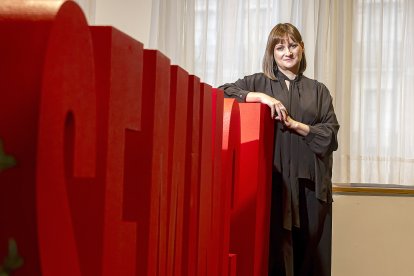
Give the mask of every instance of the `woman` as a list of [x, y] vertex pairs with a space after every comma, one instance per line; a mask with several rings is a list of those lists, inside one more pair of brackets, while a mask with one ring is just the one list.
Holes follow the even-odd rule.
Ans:
[[257, 73], [240, 79], [234, 83], [221, 86], [226, 96], [236, 98], [241, 102], [259, 102], [269, 106], [272, 118], [276, 119], [275, 130], [273, 171], [269, 266], [269, 275], [307, 275], [320, 276], [331, 275], [331, 244], [332, 184], [331, 180], [332, 170], [332, 152], [337, 149], [337, 134], [339, 127], [332, 103], [332, 98], [326, 86], [319, 82], [308, 78], [302, 75], [306, 68], [306, 61], [303, 41], [300, 33], [291, 23], [277, 24], [269, 34], [268, 40], [263, 62], [263, 73]]

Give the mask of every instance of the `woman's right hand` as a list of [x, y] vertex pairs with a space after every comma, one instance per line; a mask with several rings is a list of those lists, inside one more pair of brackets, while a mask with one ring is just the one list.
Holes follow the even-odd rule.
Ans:
[[271, 111], [271, 115], [272, 119], [275, 119], [283, 122], [287, 120], [288, 112], [286, 108], [283, 104], [283, 103], [276, 99], [264, 93], [260, 92], [249, 92], [246, 97], [246, 102], [258, 102], [266, 105], [269, 106], [269, 107]]

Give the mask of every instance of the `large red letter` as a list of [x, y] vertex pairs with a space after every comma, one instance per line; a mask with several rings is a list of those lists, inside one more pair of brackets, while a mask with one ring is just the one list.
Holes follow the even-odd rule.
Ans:
[[182, 269], [183, 275], [196, 275], [197, 265], [198, 232], [199, 204], [199, 184], [198, 186], [200, 175], [200, 137], [201, 125], [200, 121], [201, 115], [200, 98], [200, 79], [193, 75], [189, 77], [189, 93], [187, 115], [187, 127], [186, 164], [185, 189], [184, 192], [184, 230]]
[[[199, 209], [198, 250], [197, 273], [198, 276], [202, 276], [206, 275], [207, 271], [209, 247], [209, 243], [211, 232], [211, 204], [213, 172], [212, 159], [212, 103], [211, 86], [202, 83], [200, 84], [201, 100], [201, 115], [202, 113], [201, 122], [201, 129], [200, 168], [200, 177], [199, 188], [200, 186]], [[199, 183], [193, 183], [193, 185], [197, 185]]]
[[223, 214], [222, 197], [223, 188], [222, 177], [222, 152], [223, 130], [223, 112], [224, 98], [223, 91], [217, 89], [213, 89], [211, 94], [212, 98], [212, 146], [212, 157], [213, 164], [212, 173], [213, 177], [212, 180], [211, 203], [211, 226], [210, 231], [211, 235], [208, 244], [208, 252], [207, 275], [220, 275], [221, 270], [219, 269], [220, 261], [220, 244], [223, 233], [222, 224], [221, 226], [220, 220]]
[[[238, 102], [233, 99], [224, 99], [223, 130], [222, 155], [222, 187], [220, 200], [221, 208], [221, 214], [219, 222], [221, 226], [219, 244], [220, 248], [219, 252], [220, 260], [220, 267], [221, 275], [234, 275], [230, 273], [235, 273], [236, 263], [236, 254], [230, 254], [230, 221], [231, 209], [234, 208], [235, 190], [239, 181], [240, 171], [239, 163], [240, 164], [239, 156], [240, 154], [240, 110]], [[233, 269], [233, 271], [229, 271], [229, 267]]]
[[102, 253], [102, 275], [136, 275], [137, 245], [136, 235], [137, 229], [137, 213], [138, 205], [135, 197], [138, 183], [129, 182], [124, 171], [125, 165], [126, 132], [137, 132], [141, 124], [141, 106], [143, 62], [143, 45], [130, 37], [111, 27], [91, 27], [94, 43], [98, 99], [98, 113], [99, 117], [98, 134], [98, 164], [99, 168], [97, 182], [104, 190], [100, 190], [101, 194], [95, 194], [95, 198], [90, 198], [96, 205], [101, 205], [103, 200], [101, 232], [103, 240]]
[[170, 139], [169, 160], [169, 172], [168, 181], [172, 184], [168, 194], [169, 204], [169, 219], [167, 267], [166, 275], [172, 275], [181, 276], [182, 274], [183, 230], [184, 208], [184, 191], [186, 167], [187, 121], [188, 95], [188, 88], [189, 78], [188, 73], [178, 66], [171, 66], [171, 95], [169, 141]]
[[237, 195], [234, 209], [232, 213], [231, 226], [231, 252], [237, 254], [237, 275], [256, 276], [267, 275], [268, 251], [270, 212], [270, 205], [273, 146], [273, 126], [274, 122], [270, 117], [268, 107], [264, 105], [246, 103], [240, 105], [241, 129], [240, 168], [240, 176], [237, 191]]
[[[54, 19], [62, 3], [55, 1], [26, 1], [2, 0], [0, 6], [0, 119], [0, 139], [2, 143], [4, 153], [16, 159], [16, 166], [0, 171], [0, 216], [2, 220], [0, 228], [0, 248], [7, 248], [7, 239], [12, 238], [16, 240], [19, 251], [24, 258], [24, 264], [16, 273], [23, 275], [41, 275], [37, 229], [36, 200], [36, 167], [39, 108], [44, 62], [50, 32], [55, 23]], [[79, 11], [76, 11], [75, 19], [79, 17]], [[0, 261], [5, 257], [2, 252], [0, 256]]]
[[[167, 201], [168, 180], [168, 148], [170, 89], [170, 61], [161, 53], [154, 50], [144, 50], [144, 64], [142, 102], [141, 130], [135, 133], [131, 131], [127, 132], [125, 154], [126, 173], [125, 177], [128, 182], [135, 183], [135, 192], [131, 196], [135, 198], [136, 205], [137, 231], [137, 274], [144, 276], [155, 276], [158, 270], [165, 271], [167, 240], [167, 217], [166, 202], [161, 203], [161, 200]], [[160, 247], [165, 251], [160, 253]]]
[[[89, 28], [81, 11], [74, 2], [69, 1], [64, 3], [56, 16], [49, 38], [48, 48], [45, 60], [40, 110], [37, 156], [37, 190], [38, 230], [42, 271], [42, 275], [68, 275], [72, 276], [81, 275], [78, 251], [73, 225], [68, 194], [67, 180], [73, 176], [89, 178], [93, 177], [95, 173], [96, 111], [96, 96], [94, 84], [94, 70], [92, 45]], [[73, 139], [74, 155], [70, 157]], [[73, 167], [73, 171], [68, 170]]]

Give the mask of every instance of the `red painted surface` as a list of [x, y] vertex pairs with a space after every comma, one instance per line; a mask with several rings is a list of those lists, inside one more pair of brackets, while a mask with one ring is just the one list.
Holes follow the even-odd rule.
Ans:
[[273, 124], [266, 106], [258, 104], [240, 104], [232, 99], [224, 99], [222, 91], [213, 89], [177, 66], [171, 66], [168, 58], [156, 50], [144, 50], [142, 44], [112, 27], [89, 27], [79, 7], [72, 1], [62, 3], [46, 2], [29, 5], [27, 1], [7, 1], [0, 8], [0, 35], [7, 38], [0, 45], [1, 64], [0, 69], [0, 137], [4, 145], [4, 151], [17, 159], [18, 166], [0, 172], [0, 215], [5, 223], [0, 229], [0, 260], [9, 237], [15, 238], [25, 263], [14, 275], [141, 275], [147, 276], [182, 275], [196, 276], [207, 275], [267, 275], [267, 262], [273, 134]]
[[207, 275], [217, 275], [221, 274], [221, 269], [219, 268], [220, 262], [220, 243], [223, 232], [222, 223], [223, 207], [220, 203], [224, 200], [223, 189], [224, 183], [222, 183], [222, 146], [221, 142], [223, 139], [223, 118], [224, 96], [222, 91], [214, 88], [212, 91], [212, 143], [213, 167], [212, 174], [213, 178], [212, 182], [211, 213], [211, 226], [210, 231], [211, 235], [208, 243], [209, 247], [209, 256], [207, 266]]
[[[87, 200], [73, 184], [72, 179], [77, 178], [91, 179], [95, 176], [96, 166], [96, 93], [94, 79], [94, 69], [92, 45], [89, 29], [81, 11], [76, 5], [70, 2], [65, 2], [57, 14], [49, 36], [42, 79], [42, 88], [39, 111], [38, 142], [36, 164], [36, 202], [38, 229], [38, 236], [42, 275], [81, 275], [84, 268], [80, 260], [83, 240], [75, 234], [81, 220], [75, 219], [87, 215], [73, 205], [84, 205]], [[75, 194], [76, 200], [70, 193], [72, 188]]]
[[189, 78], [188, 73], [178, 66], [171, 66], [171, 82], [170, 118], [169, 139], [170, 143], [169, 156], [169, 168], [168, 181], [172, 184], [168, 195], [169, 205], [169, 222], [167, 260], [167, 268], [166, 275], [174, 275], [178, 276], [182, 275], [183, 238], [184, 210], [184, 193], [186, 168], [187, 142], [187, 116], [189, 93]]
[[220, 270], [224, 275], [228, 275], [230, 244], [230, 225], [231, 211], [234, 207], [236, 182], [237, 184], [239, 181], [240, 167], [240, 134], [240, 108], [238, 102], [233, 99], [224, 99], [223, 112], [223, 129], [222, 152], [222, 195], [220, 201], [221, 216], [219, 221], [221, 229], [219, 243], [219, 252], [220, 260], [219, 264]]
[[[228, 256], [229, 262], [228, 260], [229, 266], [228, 268], [229, 274], [227, 275], [232, 276], [236, 276], [237, 274], [237, 255], [235, 254], [229, 254]], [[226, 275], [228, 274], [224, 274], [222, 275]]]
[[170, 86], [170, 64], [169, 59], [159, 52], [154, 50], [144, 50], [143, 96], [142, 115], [141, 131], [135, 135], [130, 134], [130, 145], [135, 148], [129, 154], [132, 159], [128, 160], [134, 168], [136, 175], [138, 190], [136, 201], [138, 205], [137, 215], [138, 219], [137, 243], [138, 253], [138, 275], [157, 275], [157, 270], [161, 276], [165, 272], [167, 241], [167, 205], [161, 201], [166, 201], [167, 196], [168, 160], [168, 146]]
[[[240, 104], [241, 137], [240, 154], [240, 169], [239, 180], [236, 184], [236, 199], [231, 218], [231, 234], [230, 251], [238, 254], [237, 261], [237, 270], [238, 275], [267, 275], [268, 246], [268, 234], [270, 216], [271, 176], [271, 170], [273, 154], [273, 126], [274, 122], [270, 117], [269, 110], [265, 105], [255, 104]], [[266, 266], [262, 264], [266, 262]]]
[[184, 194], [184, 231], [182, 269], [184, 275], [196, 275], [197, 271], [198, 245], [198, 231], [199, 209], [200, 191], [199, 187], [200, 177], [200, 149], [201, 125], [200, 121], [201, 115], [200, 98], [201, 100], [200, 89], [200, 79], [195, 76], [189, 76], [189, 93], [187, 115], [187, 141], [186, 150], [187, 154], [186, 159], [186, 170]]
[[116, 274], [129, 275], [136, 275], [137, 247], [136, 249], [137, 215], [136, 210], [138, 206], [135, 197], [137, 193], [137, 182], [125, 181], [131, 175], [124, 173], [125, 163], [125, 131], [136, 133], [140, 130], [141, 122], [142, 79], [143, 65], [143, 45], [112, 27], [92, 27], [91, 31], [93, 38], [96, 68], [96, 76], [99, 126], [98, 131], [98, 156], [97, 161], [99, 165], [98, 175], [96, 181], [101, 196], [96, 205], [103, 203], [102, 229], [95, 229], [102, 234], [103, 243], [102, 250], [102, 275], [112, 275]]
[[30, 4], [30, 15], [28, 4], [13, 0], [2, 0], [0, 6], [0, 138], [2, 140], [5, 153], [14, 157], [18, 164], [14, 167], [0, 172], [0, 216], [1, 220], [0, 233], [0, 263], [7, 254], [8, 238], [15, 238], [20, 254], [24, 256], [25, 265], [15, 272], [15, 276], [24, 275], [41, 275], [37, 229], [36, 188], [36, 173], [37, 143], [40, 97], [44, 62], [51, 28], [55, 23], [54, 18], [59, 10], [60, 4], [39, 2]]
[[207, 275], [207, 266], [210, 255], [210, 243], [209, 243], [211, 236], [211, 208], [213, 171], [212, 156], [212, 103], [211, 86], [203, 83], [200, 84], [201, 106], [201, 127], [200, 148], [201, 146], [200, 154], [200, 184], [199, 211], [198, 246], [197, 275], [202, 276]]

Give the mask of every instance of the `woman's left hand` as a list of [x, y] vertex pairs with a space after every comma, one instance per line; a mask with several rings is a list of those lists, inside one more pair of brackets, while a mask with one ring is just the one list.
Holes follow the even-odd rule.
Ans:
[[308, 135], [308, 134], [310, 130], [309, 126], [303, 123], [297, 121], [292, 118], [288, 115], [286, 119], [283, 122], [286, 127], [291, 130], [294, 131], [300, 135], [304, 136]]

